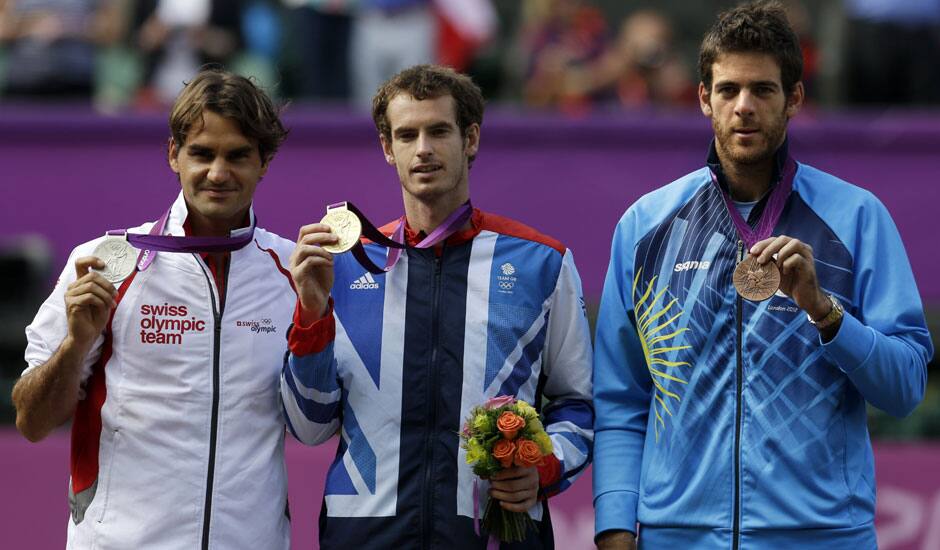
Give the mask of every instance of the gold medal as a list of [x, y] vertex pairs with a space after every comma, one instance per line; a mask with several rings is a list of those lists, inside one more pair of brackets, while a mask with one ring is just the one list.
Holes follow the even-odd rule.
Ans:
[[327, 214], [321, 219], [320, 223], [328, 225], [332, 231], [340, 239], [337, 243], [323, 246], [324, 249], [334, 254], [338, 254], [346, 252], [350, 250], [359, 242], [362, 231], [362, 225], [360, 220], [354, 213], [347, 209], [345, 203], [341, 203], [338, 207], [327, 209]]
[[733, 275], [733, 283], [739, 295], [750, 301], [762, 301], [772, 297], [779, 287], [781, 277], [779, 269], [773, 261], [768, 262], [762, 265], [758, 264], [756, 256], [750, 255], [736, 266]]

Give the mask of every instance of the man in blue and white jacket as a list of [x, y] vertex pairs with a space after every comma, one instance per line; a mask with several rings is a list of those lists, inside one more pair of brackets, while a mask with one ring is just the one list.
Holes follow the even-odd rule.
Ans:
[[[725, 12], [704, 39], [700, 56], [700, 103], [716, 131], [707, 166], [643, 197], [627, 210], [616, 228], [597, 326], [594, 389], [597, 409], [594, 484], [597, 541], [600, 548], [727, 548], [875, 548], [873, 452], [866, 426], [866, 403], [898, 416], [908, 415], [922, 399], [932, 348], [915, 282], [897, 231], [886, 209], [872, 194], [788, 157], [785, 126], [803, 102], [802, 60], [798, 42], [779, 5], [750, 4]], [[782, 273], [778, 292], [763, 301], [749, 301], [737, 293], [731, 277], [738, 263], [749, 257], [765, 266], [774, 261]], [[766, 216], [779, 216], [754, 245], [744, 244]], [[793, 186], [780, 209], [773, 207], [775, 191]]]
[[[528, 513], [540, 526], [512, 548], [552, 548], [553, 540], [545, 497], [565, 489], [588, 464], [592, 449], [591, 346], [579, 279], [570, 251], [558, 242], [514, 221], [475, 209], [456, 231], [432, 248], [409, 248], [388, 272], [375, 275], [366, 271], [351, 254], [333, 256], [321, 247], [338, 239], [324, 223], [302, 227], [290, 267], [300, 300], [289, 339], [290, 352], [280, 386], [290, 431], [306, 444], [320, 444], [340, 432], [336, 457], [327, 474], [320, 526], [320, 548], [485, 548], [487, 535], [476, 536], [473, 518], [487, 503], [475, 500], [474, 476], [459, 445], [458, 431], [472, 408], [497, 395], [513, 395], [540, 408], [555, 451], [540, 467], [506, 469], [481, 485], [480, 495], [495, 498], [507, 510]], [[468, 169], [477, 152], [484, 105], [480, 90], [468, 77], [440, 67], [417, 66], [401, 72], [380, 88], [372, 108], [387, 162], [398, 170], [406, 217], [382, 229], [387, 235], [398, 222], [411, 246], [438, 231], [469, 200]], [[366, 251], [377, 263], [385, 249], [367, 242]]]

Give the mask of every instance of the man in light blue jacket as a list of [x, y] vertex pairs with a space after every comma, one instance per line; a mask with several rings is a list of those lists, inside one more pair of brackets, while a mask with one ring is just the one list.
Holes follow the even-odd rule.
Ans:
[[872, 451], [866, 424], [866, 403], [900, 417], [909, 414], [924, 396], [927, 363], [933, 351], [916, 285], [900, 237], [885, 207], [870, 193], [789, 157], [785, 127], [803, 103], [802, 59], [798, 41], [778, 4], [745, 4], [723, 14], [703, 40], [700, 56], [700, 104], [715, 131], [706, 166], [642, 198], [627, 210], [616, 229], [597, 325], [594, 386], [596, 412], [594, 489], [597, 541], [600, 548], [729, 548], [875, 548], [875, 483]]

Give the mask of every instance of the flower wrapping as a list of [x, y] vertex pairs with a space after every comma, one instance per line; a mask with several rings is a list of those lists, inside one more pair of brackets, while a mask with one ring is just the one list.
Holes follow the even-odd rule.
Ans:
[[[466, 452], [466, 461], [477, 476], [485, 479], [502, 470], [516, 466], [532, 467], [541, 465], [545, 457], [553, 453], [552, 443], [535, 408], [526, 402], [510, 396], [501, 395], [490, 399], [482, 405], [473, 408], [460, 433], [461, 445]], [[525, 540], [528, 528], [536, 529], [535, 524], [527, 513], [505, 511], [495, 499], [490, 499], [484, 512], [483, 525], [487, 532], [501, 541], [512, 542]]]

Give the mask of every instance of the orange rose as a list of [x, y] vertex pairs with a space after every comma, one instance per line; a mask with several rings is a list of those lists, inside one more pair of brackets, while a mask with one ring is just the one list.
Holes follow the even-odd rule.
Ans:
[[525, 467], [539, 466], [542, 462], [542, 453], [537, 443], [527, 439], [522, 439], [517, 442], [517, 451], [513, 462], [518, 466]]
[[504, 411], [497, 419], [497, 427], [498, 429], [506, 439], [513, 439], [517, 436], [519, 431], [525, 427], [526, 423], [525, 419], [518, 415], [508, 411]]
[[494, 444], [492, 452], [494, 458], [495, 458], [499, 461], [503, 468], [508, 468], [512, 466], [513, 461], [516, 450], [516, 446], [514, 442], [508, 439], [501, 439]]

